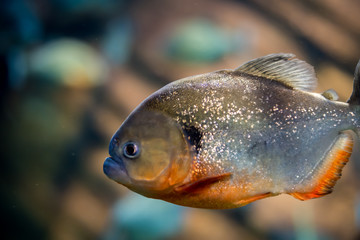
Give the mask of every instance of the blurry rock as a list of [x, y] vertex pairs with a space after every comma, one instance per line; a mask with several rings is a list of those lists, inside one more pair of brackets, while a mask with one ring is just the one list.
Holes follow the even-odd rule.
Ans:
[[80, 14], [78, 13], [90, 12], [97, 13], [95, 12], [108, 13], [112, 13], [115, 8], [119, 5], [123, 5], [126, 1], [127, 0], [116, 0], [118, 1], [110, 0], [75, 0], [77, 1], [69, 0], [52, 0], [56, 7], [59, 7], [65, 11]]
[[211, 240], [240, 240], [238, 239], [251, 240], [264, 239], [261, 234], [259, 234], [253, 231], [254, 229], [249, 228], [245, 225], [238, 222], [233, 219], [229, 219], [224, 213], [226, 212], [243, 211], [239, 209], [223, 210], [214, 210], [202, 209], [190, 208], [186, 213], [184, 224], [184, 230], [182, 234], [179, 239], [194, 240], [202, 239]]
[[[43, 27], [35, 7], [31, 2], [24, 0], [12, 0], [10, 1], [2, 1], [2, 10], [6, 13], [2, 13], [0, 18], [3, 22], [1, 32], [2, 32], [0, 45], [0, 49], [3, 50], [4, 47], [10, 47], [6, 44], [13, 45], [31, 44], [40, 40], [43, 34]], [[14, 39], [18, 39], [15, 42]]]
[[10, 49], [9, 50], [6, 57], [6, 58], [8, 74], [8, 84], [10, 88], [15, 89], [20, 89], [24, 84], [26, 77], [27, 71], [26, 54], [24, 50], [24, 49], [14, 47]]
[[106, 73], [106, 66], [103, 60], [92, 47], [80, 41], [68, 39], [61, 39], [47, 44], [36, 51], [30, 56], [30, 74], [36, 79], [40, 79], [46, 82], [56, 85], [61, 85], [70, 87], [83, 88], [93, 87], [102, 84], [104, 78]]
[[200, 62], [210, 62], [218, 60], [231, 50], [230, 40], [227, 35], [223, 30], [207, 19], [195, 19], [186, 21], [181, 24], [175, 29], [170, 38], [167, 51], [168, 56], [176, 60]]
[[146, 198], [131, 192], [127, 197], [121, 200], [115, 205], [109, 229], [105, 232], [104, 240], [115, 240], [119, 239], [128, 240], [153, 240], [167, 239], [176, 235], [182, 228], [182, 224], [184, 217], [184, 208], [176, 205], [153, 199]]
[[313, 209], [311, 209], [311, 204], [308, 211], [304, 211], [298, 208], [299, 209], [294, 209], [293, 215], [294, 233], [296, 237], [297, 240], [315, 240], [319, 239], [320, 232], [319, 234], [316, 229], [316, 225], [314, 222], [315, 217]]
[[102, 45], [102, 49], [107, 59], [111, 64], [116, 65], [122, 64], [128, 59], [130, 52], [133, 39], [133, 27], [132, 23], [130, 19], [119, 19], [109, 23]]

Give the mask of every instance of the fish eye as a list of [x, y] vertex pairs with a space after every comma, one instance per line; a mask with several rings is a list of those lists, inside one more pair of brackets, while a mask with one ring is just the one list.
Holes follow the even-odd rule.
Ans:
[[133, 159], [134, 158], [138, 157], [140, 153], [140, 149], [137, 143], [133, 142], [128, 142], [124, 144], [123, 150], [123, 154], [125, 157]]

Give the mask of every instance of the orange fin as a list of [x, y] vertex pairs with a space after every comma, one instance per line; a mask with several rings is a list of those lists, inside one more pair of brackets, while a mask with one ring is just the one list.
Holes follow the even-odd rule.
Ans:
[[223, 173], [225, 174], [215, 175], [217, 176], [206, 177], [193, 182], [189, 182], [176, 187], [175, 190], [175, 191], [180, 192], [191, 192], [199, 190], [209, 186], [215, 183], [220, 181], [225, 180], [231, 177], [232, 173]]
[[324, 158], [322, 166], [319, 166], [319, 170], [313, 174], [318, 176], [313, 179], [313, 181], [316, 181], [315, 186], [312, 190], [305, 192], [300, 192], [288, 193], [296, 198], [300, 200], [306, 200], [319, 197], [331, 193], [333, 188], [337, 181], [341, 176], [341, 172], [343, 168], [348, 161], [351, 155], [353, 146], [353, 137], [348, 133], [342, 133], [339, 138], [335, 143], [332, 148]]
[[279, 194], [276, 194], [269, 192], [267, 193], [266, 193], [258, 195], [244, 199], [237, 202], [237, 205], [242, 206], [246, 205], [250, 203], [264, 198], [274, 196]]

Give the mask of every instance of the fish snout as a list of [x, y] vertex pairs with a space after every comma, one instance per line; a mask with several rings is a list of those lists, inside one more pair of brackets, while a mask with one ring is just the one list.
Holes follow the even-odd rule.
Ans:
[[104, 162], [103, 167], [103, 171], [107, 177], [119, 183], [125, 185], [129, 185], [130, 181], [127, 171], [124, 165], [122, 160], [120, 158], [112, 157], [107, 157]]

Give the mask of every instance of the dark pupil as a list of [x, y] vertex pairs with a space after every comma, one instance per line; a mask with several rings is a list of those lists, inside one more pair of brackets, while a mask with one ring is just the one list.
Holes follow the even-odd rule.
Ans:
[[126, 147], [126, 153], [129, 155], [134, 155], [136, 152], [136, 148], [134, 144], [128, 144]]
[[127, 143], [124, 147], [124, 156], [128, 158], [134, 158], [138, 156], [139, 155], [139, 151], [138, 147], [135, 143], [131, 142]]

